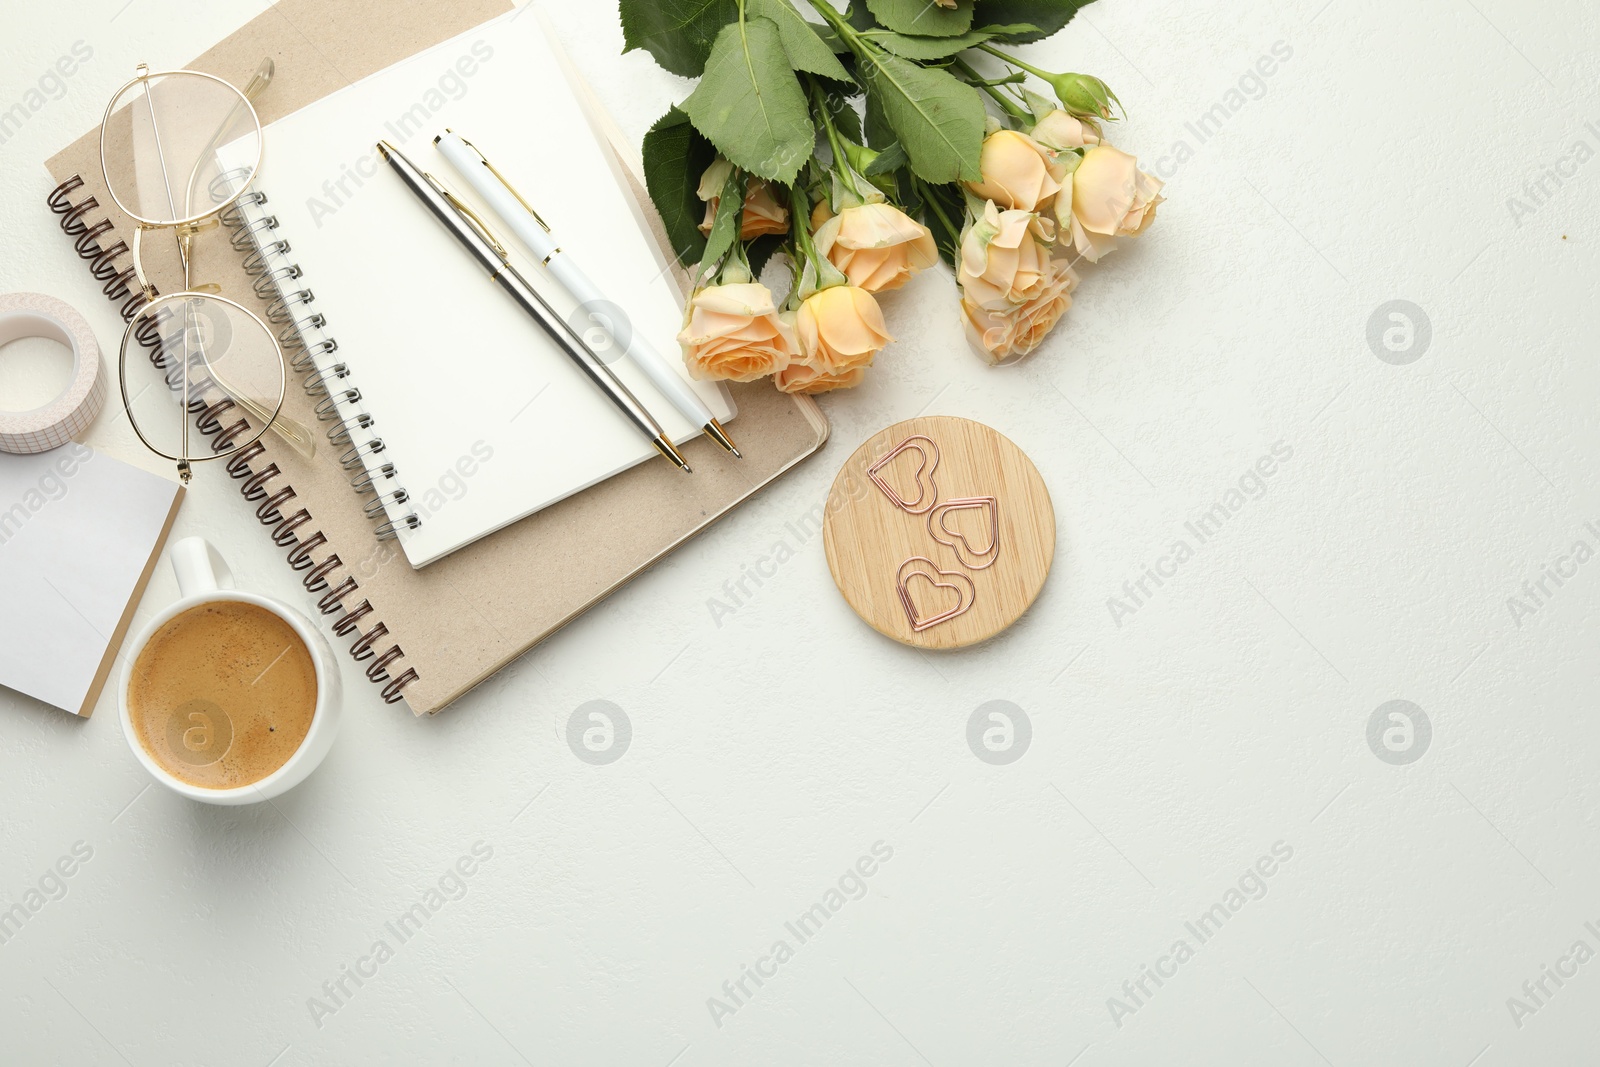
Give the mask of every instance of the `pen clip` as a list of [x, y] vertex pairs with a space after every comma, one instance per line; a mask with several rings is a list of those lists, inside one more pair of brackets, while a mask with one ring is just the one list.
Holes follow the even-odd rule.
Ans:
[[503, 262], [509, 264], [509, 253], [503, 244], [477, 213], [461, 200], [438, 179], [430, 173], [425, 172], [423, 176], [434, 189], [457, 213], [492, 249]]
[[[539, 214], [497, 168], [493, 165], [476, 145], [461, 135], [455, 134], [459, 140], [479, 156], [481, 162], [547, 233], [552, 233], [551, 228]], [[454, 132], [448, 128], [446, 132]]]

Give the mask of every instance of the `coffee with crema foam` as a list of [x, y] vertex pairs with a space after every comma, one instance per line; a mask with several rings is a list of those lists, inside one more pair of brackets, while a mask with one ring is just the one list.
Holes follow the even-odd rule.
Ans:
[[251, 603], [225, 600], [203, 604], [180, 613], [158, 629], [136, 658], [127, 696], [134, 730], [144, 750], [166, 772], [181, 781], [202, 788], [231, 789], [262, 781], [285, 764], [305, 740], [315, 714], [318, 689], [313, 655], [295, 629], [276, 613]]

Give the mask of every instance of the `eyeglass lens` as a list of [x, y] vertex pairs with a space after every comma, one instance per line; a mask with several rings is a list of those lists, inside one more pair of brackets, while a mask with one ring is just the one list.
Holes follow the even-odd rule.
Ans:
[[140, 76], [119, 92], [112, 105], [102, 142], [107, 183], [114, 197], [129, 214], [149, 225], [172, 225], [206, 216], [241, 191], [253, 177], [260, 155], [261, 132], [253, 111], [241, 93], [225, 82], [189, 72], [171, 72]]
[[[261, 321], [241, 307], [224, 299], [189, 293], [159, 298], [138, 312], [128, 333], [121, 364], [127, 411], [139, 435], [154, 450], [172, 459], [193, 459], [224, 455], [256, 440], [281, 407], [284, 390], [284, 367], [275, 339]], [[195, 418], [210, 410], [213, 415], [197, 430]], [[160, 342], [148, 351], [138, 343], [141, 338]]]

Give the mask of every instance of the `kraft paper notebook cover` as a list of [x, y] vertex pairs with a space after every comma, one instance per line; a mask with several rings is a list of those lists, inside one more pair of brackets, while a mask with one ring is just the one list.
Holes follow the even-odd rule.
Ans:
[[[416, 714], [434, 713], [594, 605], [822, 446], [828, 423], [810, 398], [783, 396], [765, 382], [731, 388], [744, 462], [733, 461], [706, 439], [684, 446], [696, 473], [689, 478], [664, 463], [637, 466], [416, 572], [392, 542], [379, 542], [334, 448], [320, 437], [317, 458], [307, 461], [269, 435], [235, 460], [199, 469], [199, 478], [233, 477], [322, 609], [389, 701], [404, 699]], [[276, 77], [256, 104], [267, 125], [345, 86], [511, 10], [506, 0], [465, 0], [447, 5], [369, 0], [282, 0], [188, 66], [245, 84], [264, 56], [276, 62]], [[97, 128], [47, 162], [59, 185], [49, 204], [105, 292], [130, 317], [140, 302], [124, 246], [132, 227], [103, 189]], [[227, 230], [207, 232], [198, 243], [196, 277], [221, 284], [223, 293], [265, 313]], [[295, 382], [283, 410], [302, 423], [320, 428], [312, 398]], [[630, 166], [636, 149], [621, 142], [596, 109], [591, 116]], [[662, 242], [659, 224], [630, 167], [629, 177], [642, 212]], [[174, 292], [181, 284], [175, 263], [155, 270], [157, 287]], [[394, 306], [402, 313], [408, 294], [396, 293]], [[648, 529], [634, 520], [651, 515]]]

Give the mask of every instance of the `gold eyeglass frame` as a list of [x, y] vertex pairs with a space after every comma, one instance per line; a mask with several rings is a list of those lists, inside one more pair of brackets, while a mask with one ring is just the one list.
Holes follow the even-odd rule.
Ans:
[[[124, 406], [136, 434], [151, 452], [177, 463], [180, 479], [186, 484], [191, 480], [191, 464], [225, 458], [256, 442], [271, 429], [305, 458], [314, 456], [314, 439], [309, 430], [281, 413], [289, 378], [283, 348], [273, 330], [255, 312], [220, 295], [220, 287], [214, 283], [196, 284], [192, 278], [194, 237], [219, 225], [221, 216], [244, 197], [260, 167], [263, 149], [262, 124], [252, 102], [269, 84], [275, 70], [269, 58], [259, 66], [244, 90], [215, 75], [187, 69], [153, 71], [145, 64], [137, 65], [135, 77], [114, 91], [104, 113], [100, 137], [101, 168], [107, 191], [120, 209], [135, 223], [130, 252], [135, 275], [147, 303], [129, 322], [123, 336], [119, 356], [119, 382]], [[216, 386], [253, 421], [261, 424], [249, 438], [232, 442], [233, 448], [211, 455], [194, 455], [190, 449], [189, 360], [185, 359], [183, 374], [185, 409], [180, 417], [182, 432], [179, 456], [154, 445], [137, 423], [128, 391], [128, 356], [139, 324], [149, 306], [202, 299], [217, 301], [249, 316], [267, 337], [278, 359], [280, 378], [277, 403], [272, 410], [227, 386], [202, 352], [200, 357]], [[221, 123], [199, 160], [206, 160], [243, 110], [256, 129], [256, 153], [249, 169], [250, 180], [241, 182], [232, 194], [207, 210], [172, 221], [148, 218], [130, 209], [121, 199], [111, 177], [107, 156], [107, 139], [115, 109], [129, 91], [142, 84], [150, 110], [157, 151], [165, 177], [166, 163], [149, 88], [151, 78], [196, 77], [220, 85], [238, 96], [238, 102]], [[172, 229], [183, 271], [183, 291], [162, 295], [146, 274], [141, 252], [145, 234]], [[188, 180], [185, 208], [194, 206], [201, 161], [197, 163]], [[185, 339], [193, 325], [192, 319], [185, 324]]]

